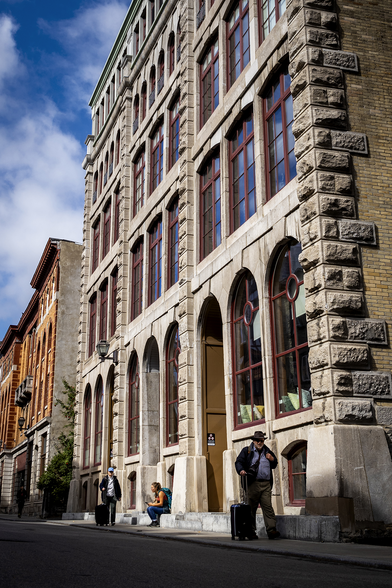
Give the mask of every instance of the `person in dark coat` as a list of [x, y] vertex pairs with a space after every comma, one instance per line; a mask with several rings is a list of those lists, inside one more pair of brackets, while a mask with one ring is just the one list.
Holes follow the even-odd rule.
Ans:
[[242, 477], [247, 476], [248, 482], [248, 501], [251, 508], [252, 524], [254, 535], [250, 538], [258, 539], [256, 531], [256, 513], [259, 503], [261, 507], [267, 532], [269, 539], [275, 539], [281, 535], [276, 529], [276, 517], [272, 506], [271, 499], [273, 481], [272, 472], [277, 466], [277, 459], [273, 452], [264, 444], [265, 436], [262, 431], [256, 431], [251, 438], [253, 441], [249, 447], [243, 448], [237, 458], [235, 465], [237, 473]]
[[26, 498], [26, 491], [24, 488], [23, 483], [20, 488], [17, 492], [17, 496], [18, 512], [18, 518], [22, 518], [21, 517], [24, 505]]
[[121, 490], [120, 485], [117, 478], [114, 474], [114, 470], [113, 467], [108, 467], [108, 474], [102, 480], [100, 484], [100, 489], [102, 492], [102, 497], [103, 501], [107, 506], [110, 512], [110, 517], [112, 527], [115, 525], [116, 509], [116, 503], [121, 500]]

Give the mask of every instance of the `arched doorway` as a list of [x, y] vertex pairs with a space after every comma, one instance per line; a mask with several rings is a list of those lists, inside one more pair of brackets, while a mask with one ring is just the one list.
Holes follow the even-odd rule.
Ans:
[[143, 427], [145, 434], [144, 438], [145, 442], [142, 447], [143, 455], [143, 460], [146, 465], [155, 465], [159, 461], [160, 433], [159, 427], [160, 417], [160, 385], [159, 352], [157, 343], [155, 338], [151, 337], [147, 342], [144, 355], [144, 380], [146, 393], [142, 399], [143, 417]]
[[225, 396], [222, 326], [222, 319], [219, 305], [215, 298], [211, 298], [207, 305], [204, 315], [201, 333], [202, 363], [202, 389], [203, 411], [203, 453], [207, 459], [208, 508], [210, 512], [223, 512], [223, 453], [227, 448]]
[[115, 368], [111, 367], [109, 373], [107, 383], [108, 381], [107, 391], [108, 389], [108, 410], [107, 449], [107, 467], [112, 466], [113, 450], [113, 429], [114, 407], [114, 401], [113, 397], [114, 393], [114, 369]]

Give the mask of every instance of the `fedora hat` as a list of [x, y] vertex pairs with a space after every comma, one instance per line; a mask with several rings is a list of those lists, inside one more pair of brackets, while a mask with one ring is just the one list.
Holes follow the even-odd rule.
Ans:
[[253, 440], [258, 441], [267, 439], [267, 438], [262, 431], [256, 431], [251, 438]]

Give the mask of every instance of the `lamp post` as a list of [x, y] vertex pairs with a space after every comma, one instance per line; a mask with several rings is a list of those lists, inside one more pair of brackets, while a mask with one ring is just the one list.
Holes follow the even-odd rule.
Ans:
[[118, 349], [114, 350], [111, 356], [107, 356], [109, 349], [109, 343], [105, 340], [100, 340], [96, 346], [96, 349], [101, 362], [107, 360], [111, 360], [116, 365], [118, 365]]

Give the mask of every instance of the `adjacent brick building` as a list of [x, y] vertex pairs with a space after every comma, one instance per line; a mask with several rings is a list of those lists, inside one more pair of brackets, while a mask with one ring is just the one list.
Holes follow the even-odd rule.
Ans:
[[[77, 350], [78, 303], [80, 295], [79, 281], [82, 246], [70, 241], [49, 239], [31, 282], [35, 291], [17, 326], [10, 326], [0, 346], [1, 395], [0, 400], [0, 434], [3, 442], [0, 453], [1, 496], [0, 509], [9, 512], [16, 510], [15, 496], [22, 483], [28, 496], [24, 511], [29, 514], [42, 514], [42, 493], [36, 487], [38, 479], [57, 450], [55, 441], [63, 430], [64, 420], [56, 403], [57, 398], [63, 399], [63, 378], [71, 385], [76, 385], [75, 365]], [[18, 424], [19, 417], [24, 419], [21, 430]]]
[[[392, 468], [388, 442], [392, 425], [390, 325], [391, 321], [390, 272], [389, 138], [391, 89], [390, 40], [391, 4], [386, 0], [376, 3], [326, 0], [258, 0], [187, 2], [133, 1], [91, 99], [93, 130], [87, 139], [83, 265], [78, 364], [78, 415], [76, 427], [75, 470], [68, 511], [91, 510], [98, 500], [98, 482], [109, 464], [114, 466], [124, 490], [123, 511], [142, 510], [152, 480], [171, 485], [174, 464], [173, 512], [226, 512], [239, 497], [239, 481], [234, 469], [235, 457], [256, 429], [265, 431], [281, 465], [275, 474], [274, 503], [279, 514], [339, 514], [342, 529], [351, 530], [367, 522], [392, 523]], [[102, 338], [119, 354], [119, 364], [100, 360], [94, 348]]]

